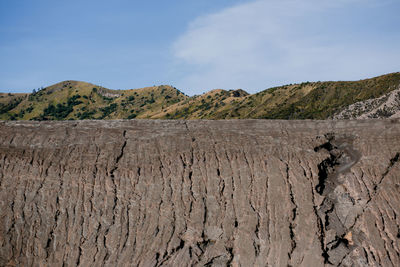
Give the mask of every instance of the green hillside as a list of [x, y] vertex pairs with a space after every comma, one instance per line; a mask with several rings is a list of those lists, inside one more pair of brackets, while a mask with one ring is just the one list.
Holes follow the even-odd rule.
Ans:
[[[88, 83], [75, 81], [66, 81], [51, 86], [32, 94], [26, 94], [19, 97], [2, 93], [3, 98], [0, 97], [3, 101], [0, 105], [1, 110], [0, 119], [7, 120], [72, 120], [95, 119], [117, 119], [148, 118], [149, 114], [161, 112], [165, 107], [189, 98], [178, 90], [169, 86], [159, 86], [128, 90], [111, 90]], [[6, 104], [8, 99], [14, 105]]]
[[0, 94], [0, 119], [5, 120], [73, 120], [96, 119], [146, 119], [243, 119], [247, 118], [270, 119], [326, 119], [356, 102], [379, 97], [399, 87], [400, 83], [400, 74], [399, 72], [364, 80], [343, 82], [308, 82], [271, 88], [255, 94], [249, 94], [242, 90], [214, 90], [199, 96], [189, 97], [175, 88], [166, 85], [127, 90], [112, 90], [88, 83], [75, 81], [67, 81], [56, 84], [31, 94]]

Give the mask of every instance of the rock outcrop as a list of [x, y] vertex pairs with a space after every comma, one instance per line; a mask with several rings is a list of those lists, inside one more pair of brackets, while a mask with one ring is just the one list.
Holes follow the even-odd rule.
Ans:
[[0, 122], [0, 266], [325, 266], [400, 266], [400, 122], [395, 120], [335, 121], [296, 121], [232, 120], [228, 121], [107, 121], [43, 122]]
[[369, 99], [364, 101], [357, 102], [349, 106], [337, 114], [333, 116], [333, 119], [358, 119], [381, 118], [400, 118], [400, 85], [399, 88], [392, 91], [380, 97], [376, 98]]

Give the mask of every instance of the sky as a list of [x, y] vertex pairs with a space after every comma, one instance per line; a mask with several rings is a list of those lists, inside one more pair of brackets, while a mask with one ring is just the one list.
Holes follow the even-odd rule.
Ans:
[[77, 80], [89, 82], [113, 89], [128, 89], [165, 84], [173, 85], [189, 95], [199, 94], [214, 89], [235, 89], [240, 88], [253, 93], [278, 85], [309, 81], [342, 80], [357, 80], [400, 71], [400, 0], [184, 0], [154, 0], [150, 1], [122, 0], [73, 0], [65, 1], [43, 0], [0, 0], [0, 92], [30, 92], [35, 88], [44, 87], [65, 80]]

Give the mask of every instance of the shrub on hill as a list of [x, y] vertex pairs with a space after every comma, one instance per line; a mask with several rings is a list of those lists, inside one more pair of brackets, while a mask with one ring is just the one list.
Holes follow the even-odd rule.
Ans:
[[99, 117], [99, 119], [103, 119], [107, 117], [109, 115], [117, 110], [117, 104], [115, 103], [114, 103], [110, 104], [110, 105], [103, 108], [100, 108], [100, 111], [104, 113]]
[[5, 104], [0, 103], [0, 114], [2, 114], [6, 113], [11, 110], [15, 108], [22, 100], [22, 98], [14, 98], [16, 99], [12, 99], [9, 103]]
[[43, 115], [42, 113], [39, 117], [33, 118], [36, 120], [44, 120], [53, 119], [60, 120], [64, 119], [73, 111], [73, 107], [82, 103], [84, 103], [78, 99], [82, 96], [78, 95], [74, 95], [68, 99], [66, 104], [62, 103], [64, 104], [59, 103], [55, 105], [53, 104], [49, 104], [43, 111]]

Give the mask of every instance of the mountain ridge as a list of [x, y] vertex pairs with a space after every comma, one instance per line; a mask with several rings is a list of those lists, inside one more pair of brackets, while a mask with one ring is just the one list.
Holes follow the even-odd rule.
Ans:
[[330, 119], [351, 105], [361, 101], [378, 98], [394, 90], [400, 86], [400, 71], [371, 78], [355, 81], [340, 81], [308, 82], [279, 86], [267, 89], [251, 95], [242, 89], [225, 90], [221, 89], [215, 89], [199, 95], [189, 96], [169, 84], [135, 89], [117, 90], [110, 89], [87, 82], [69, 80], [57, 83], [32, 93], [8, 94], [0, 93], [0, 119], [5, 120], [73, 120], [96, 119], [247, 119]]

